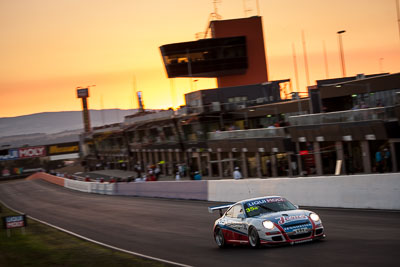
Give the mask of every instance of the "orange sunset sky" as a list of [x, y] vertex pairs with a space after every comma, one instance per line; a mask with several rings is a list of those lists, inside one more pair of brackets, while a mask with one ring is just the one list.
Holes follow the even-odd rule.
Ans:
[[[137, 107], [133, 97], [133, 81], [135, 76], [138, 90], [142, 91], [146, 108], [167, 108], [184, 104], [184, 94], [191, 91], [189, 79], [181, 78], [174, 79], [174, 94], [171, 94], [170, 80], [166, 76], [158, 46], [170, 43], [195, 40], [195, 34], [206, 29], [208, 18], [213, 9], [213, 0], [12, 0], [0, 0], [0, 117], [9, 117], [49, 111], [81, 110], [81, 102], [76, 97], [76, 86], [97, 85], [90, 88], [89, 109], [112, 108], [128, 109]], [[260, 13], [263, 18], [264, 34], [270, 80], [291, 78], [295, 86], [292, 48], [295, 44], [299, 74], [300, 91], [306, 91], [306, 82], [301, 34], [304, 29], [311, 83], [318, 79], [327, 79], [324, 60], [323, 41], [326, 45], [329, 78], [341, 77], [337, 32], [344, 29], [343, 42], [347, 75], [368, 74], [383, 72], [400, 72], [400, 42], [395, 0], [258, 0]], [[221, 0], [217, 5], [219, 14], [225, 19], [257, 15], [256, 0]], [[194, 90], [216, 87], [215, 79], [200, 79], [192, 85]]]

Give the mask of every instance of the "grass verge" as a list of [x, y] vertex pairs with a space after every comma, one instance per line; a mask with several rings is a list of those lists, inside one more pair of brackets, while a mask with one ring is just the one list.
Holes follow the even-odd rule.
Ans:
[[[95, 267], [108, 266], [169, 266], [162, 263], [138, 257], [125, 253], [117, 251], [86, 241], [30, 219], [28, 219], [28, 227], [25, 228], [25, 235], [21, 228], [11, 229], [11, 235], [9, 238], [5, 229], [1, 225], [0, 236], [0, 266], [97, 266]], [[6, 208], [0, 202], [0, 213], [1, 217], [18, 214]]]

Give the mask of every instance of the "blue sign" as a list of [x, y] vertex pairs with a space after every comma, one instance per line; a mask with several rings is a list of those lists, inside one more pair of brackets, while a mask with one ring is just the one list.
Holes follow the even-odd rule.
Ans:
[[11, 160], [17, 159], [19, 158], [19, 154], [18, 149], [9, 149], [7, 155], [0, 155], [0, 161]]

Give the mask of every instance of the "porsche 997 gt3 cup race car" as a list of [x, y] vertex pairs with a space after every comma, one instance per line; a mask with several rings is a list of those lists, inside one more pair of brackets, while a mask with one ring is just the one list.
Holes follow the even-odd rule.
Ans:
[[[267, 245], [290, 244], [301, 243], [315, 240], [325, 238], [324, 229], [321, 220], [317, 214], [311, 211], [300, 209], [284, 198], [279, 196], [267, 196], [265, 197], [243, 200], [234, 204], [210, 207], [209, 211], [219, 210], [221, 217], [215, 221], [214, 228], [214, 238], [218, 246], [222, 248], [230, 244], [249, 244], [253, 247], [258, 247], [261, 245]], [[226, 209], [225, 213], [221, 212]]]

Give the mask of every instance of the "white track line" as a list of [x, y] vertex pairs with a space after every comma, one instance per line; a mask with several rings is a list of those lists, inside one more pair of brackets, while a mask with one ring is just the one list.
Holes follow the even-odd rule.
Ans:
[[[174, 265], [177, 266], [188, 267], [192, 267], [191, 265], [187, 265], [154, 257], [131, 251], [123, 249], [103, 243], [83, 236], [78, 234], [59, 227], [43, 221], [33, 217], [29, 215], [25, 215], [29, 218], [36, 221], [54, 228], [61, 231], [77, 237], [84, 240], [100, 245], [106, 247], [119, 251], [130, 254], [136, 256], [144, 258], [161, 262]], [[12, 208], [0, 200], [0, 204], [1, 203], [9, 209], [21, 214], [25, 214], [24, 213]]]

